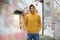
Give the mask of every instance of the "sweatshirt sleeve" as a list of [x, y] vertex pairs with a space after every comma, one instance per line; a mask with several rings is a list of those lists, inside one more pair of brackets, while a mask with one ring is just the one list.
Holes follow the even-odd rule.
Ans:
[[27, 22], [28, 24], [27, 20], [28, 22], [27, 17], [26, 15], [24, 22], [24, 29], [27, 30]]
[[40, 31], [42, 27], [42, 23], [40, 15], [39, 14], [38, 21], [38, 33]]

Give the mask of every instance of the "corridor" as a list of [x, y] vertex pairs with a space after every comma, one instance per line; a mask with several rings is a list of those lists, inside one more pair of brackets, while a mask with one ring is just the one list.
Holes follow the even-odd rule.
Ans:
[[[38, 40], [52, 40], [57, 39], [55, 40], [60, 40], [60, 31], [59, 33], [60, 29], [60, 26], [59, 28], [60, 23], [59, 19], [60, 15], [59, 17], [60, 14], [58, 16], [58, 13], [60, 13], [60, 10], [59, 7], [60, 9], [59, 5], [60, 7], [59, 0], [58, 1], [56, 0], [55, 1], [49, 0], [42, 0], [44, 1], [38, 0], [0, 0], [0, 40], [27, 40], [28, 36], [27, 34], [29, 33], [24, 29], [24, 21], [27, 14], [28, 16], [29, 11], [29, 7], [32, 3], [36, 8], [37, 13], [41, 16], [42, 23], [42, 27], [40, 32], [39, 30], [39, 37], [40, 39]], [[56, 5], [55, 6], [55, 4], [56, 4]], [[44, 8], [43, 9], [43, 7], [44, 7]], [[55, 13], [54, 14], [54, 12], [55, 12]], [[55, 15], [56, 15], [56, 16], [55, 17]], [[57, 18], [57, 19], [56, 20], [56, 18]], [[58, 24], [58, 22], [59, 22], [59, 23]], [[56, 27], [57, 26], [59, 27]], [[57, 29], [58, 29], [58, 30], [57, 31]]]

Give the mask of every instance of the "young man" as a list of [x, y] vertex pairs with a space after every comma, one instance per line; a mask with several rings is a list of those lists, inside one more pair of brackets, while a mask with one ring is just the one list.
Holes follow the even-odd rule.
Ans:
[[31, 4], [29, 7], [30, 13], [26, 16], [25, 20], [24, 27], [27, 31], [28, 33], [28, 39], [26, 40], [33, 40], [31, 39], [38, 40], [39, 40], [39, 31], [41, 30], [42, 26], [41, 18], [39, 14], [38, 16], [38, 12], [37, 14], [35, 6]]

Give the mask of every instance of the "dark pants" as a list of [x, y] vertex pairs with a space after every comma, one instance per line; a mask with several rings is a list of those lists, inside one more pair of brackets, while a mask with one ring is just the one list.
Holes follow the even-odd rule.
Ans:
[[39, 33], [33, 34], [28, 33], [28, 39], [26, 40], [33, 40], [31, 39], [35, 40], [39, 40]]

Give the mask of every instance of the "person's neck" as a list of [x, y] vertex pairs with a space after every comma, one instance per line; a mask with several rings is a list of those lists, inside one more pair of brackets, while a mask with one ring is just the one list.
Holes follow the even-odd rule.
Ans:
[[31, 14], [34, 14], [34, 12], [31, 12]]

